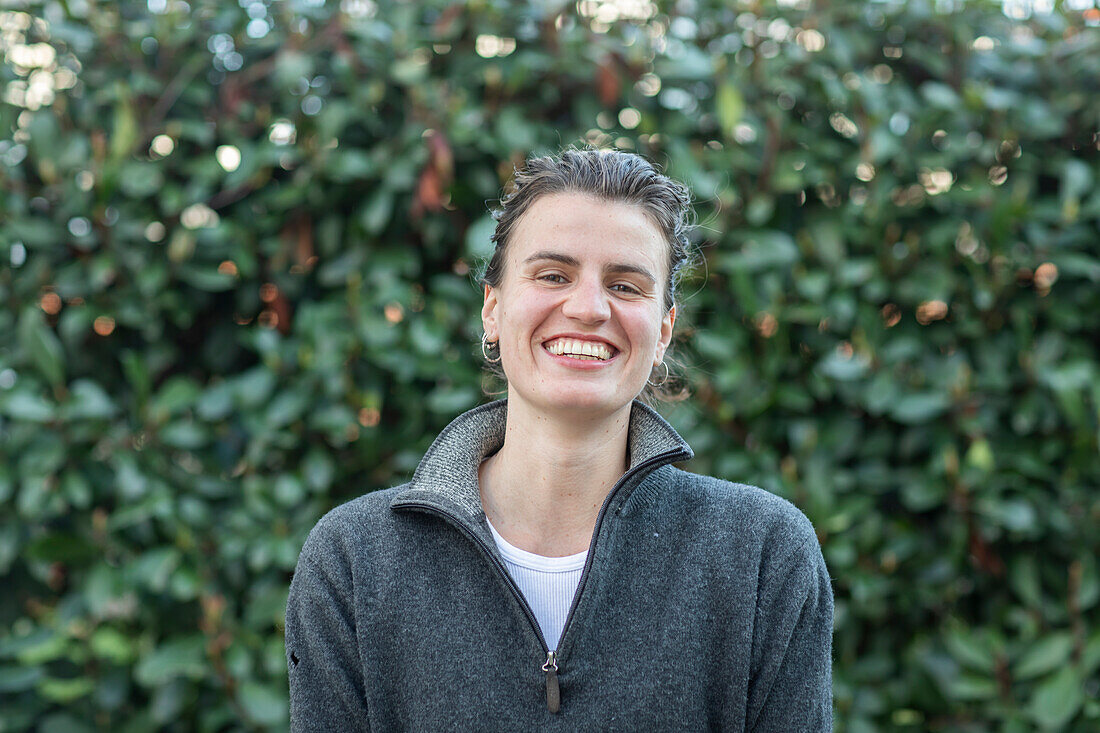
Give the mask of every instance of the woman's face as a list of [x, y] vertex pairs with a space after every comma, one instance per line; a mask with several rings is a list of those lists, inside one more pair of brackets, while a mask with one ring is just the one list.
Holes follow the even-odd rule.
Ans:
[[653, 367], [660, 364], [671, 337], [676, 310], [662, 307], [667, 280], [667, 243], [639, 206], [573, 193], [540, 196], [520, 219], [507, 246], [500, 287], [486, 287], [482, 318], [487, 338], [500, 341], [501, 363], [508, 382], [510, 400], [518, 400], [542, 414], [580, 411], [606, 417], [626, 408], [643, 389]]

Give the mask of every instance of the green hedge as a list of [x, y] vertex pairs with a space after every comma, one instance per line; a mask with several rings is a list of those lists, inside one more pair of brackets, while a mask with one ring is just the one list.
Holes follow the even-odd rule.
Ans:
[[689, 469], [762, 485], [791, 499], [815, 521], [835, 585], [835, 710], [838, 731], [1091, 731], [1100, 726], [1100, 459], [1100, 226], [1100, 9], [1068, 1], [1054, 12], [1010, 19], [994, 2], [729, 2], [400, 2], [23, 1], [0, 11], [4, 57], [0, 114], [0, 582], [0, 731], [283, 729], [287, 712], [282, 617], [289, 577], [308, 529], [334, 504], [405, 478], [438, 428], [483, 399], [474, 272], [488, 251], [489, 203], [524, 156], [579, 141], [639, 150], [690, 184], [698, 197], [700, 266], [687, 281], [677, 351], [695, 397], [664, 410], [697, 450]]

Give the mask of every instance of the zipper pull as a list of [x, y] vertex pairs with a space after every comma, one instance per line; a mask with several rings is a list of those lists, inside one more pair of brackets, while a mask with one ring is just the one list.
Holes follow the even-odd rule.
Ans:
[[546, 662], [542, 665], [541, 669], [546, 673], [546, 694], [547, 706], [550, 713], [557, 714], [560, 709], [560, 691], [557, 674], [558, 668], [555, 651], [550, 650], [548, 653]]

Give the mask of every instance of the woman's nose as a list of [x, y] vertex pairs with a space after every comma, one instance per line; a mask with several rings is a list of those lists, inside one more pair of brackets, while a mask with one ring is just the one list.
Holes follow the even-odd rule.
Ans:
[[601, 282], [580, 279], [570, 291], [562, 308], [563, 315], [588, 323], [598, 323], [607, 320], [610, 316], [610, 305], [608, 299], [608, 295]]

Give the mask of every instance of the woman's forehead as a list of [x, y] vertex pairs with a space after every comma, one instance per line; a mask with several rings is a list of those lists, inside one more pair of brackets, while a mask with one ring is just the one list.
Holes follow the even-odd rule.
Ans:
[[665, 261], [667, 246], [659, 230], [641, 206], [626, 202], [603, 199], [580, 193], [557, 193], [545, 195], [534, 201], [518, 222], [510, 248], [513, 262], [524, 262], [537, 252], [558, 250], [575, 258], [620, 259], [644, 259], [656, 264]]

